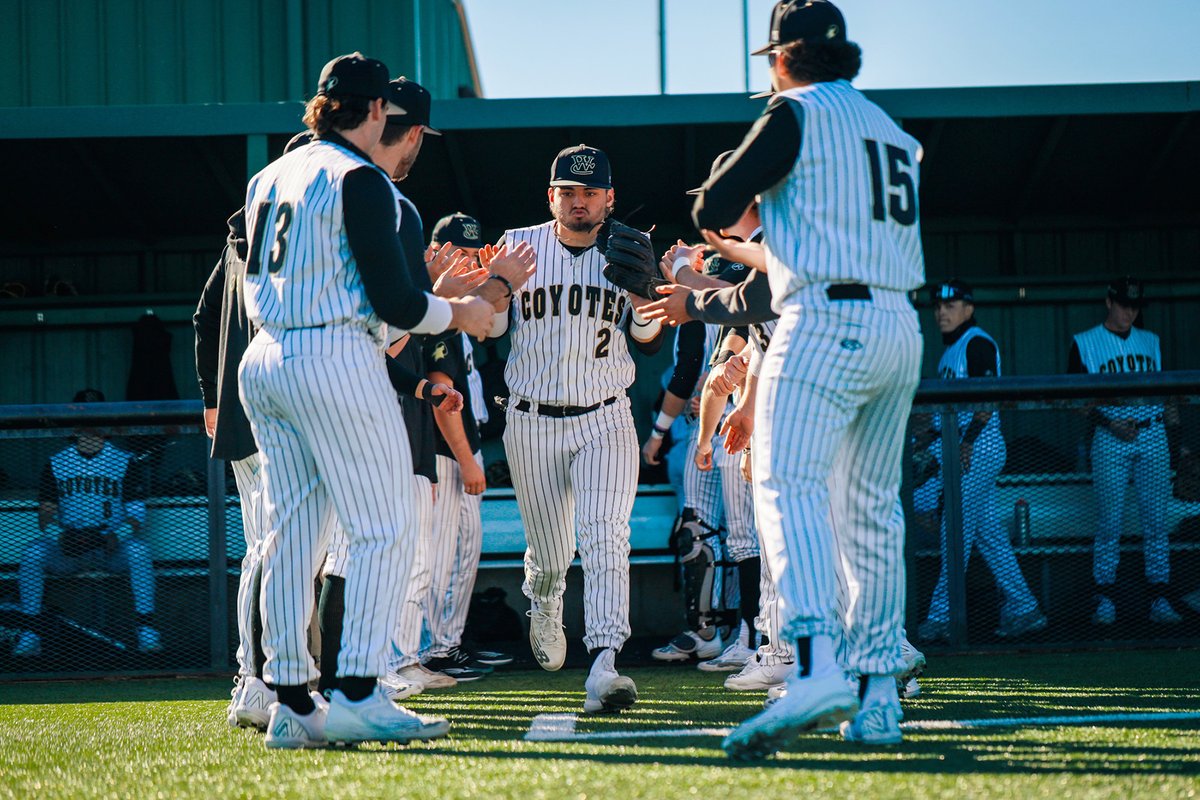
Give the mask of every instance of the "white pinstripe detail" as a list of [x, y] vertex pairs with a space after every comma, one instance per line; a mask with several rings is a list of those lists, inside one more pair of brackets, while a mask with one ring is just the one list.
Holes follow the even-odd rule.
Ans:
[[346, 572], [345, 621], [338, 675], [372, 676], [384, 674], [388, 645], [407, 580], [416, 531], [412, 514], [411, 459], [399, 408], [374, 339], [358, 327], [341, 326], [317, 330], [259, 331], [244, 355], [239, 376], [240, 390], [263, 461], [265, 524], [262, 594], [267, 682], [288, 685], [302, 684], [317, 676], [305, 637], [313, 604], [313, 577], [326, 555], [333, 514], [343, 524], [349, 539], [349, 558]]
[[251, 589], [254, 575], [261, 561], [264, 530], [264, 511], [261, 461], [258, 452], [243, 459], [232, 461], [231, 465], [239, 495], [246, 549], [241, 565], [236, 602], [239, 644], [236, 656], [239, 666], [239, 674], [246, 676], [254, 675], [254, 646], [251, 636], [253, 622]]
[[[482, 545], [481, 496], [464, 493], [460, 467], [454, 458], [437, 455], [437, 466], [439, 493], [434, 509], [428, 624], [431, 642], [427, 651], [430, 657], [447, 656], [450, 650], [461, 644], [471, 597], [475, 583]], [[476, 464], [483, 468], [482, 453], [475, 453]]]

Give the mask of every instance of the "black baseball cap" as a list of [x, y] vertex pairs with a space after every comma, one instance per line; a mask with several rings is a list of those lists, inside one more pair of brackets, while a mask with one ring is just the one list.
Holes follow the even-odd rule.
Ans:
[[100, 390], [92, 388], [85, 388], [76, 392], [72, 400], [73, 403], [84, 403], [105, 402], [105, 396]]
[[459, 212], [441, 218], [435, 225], [432, 234], [432, 242], [436, 244], [443, 244], [448, 243], [458, 247], [482, 248], [483, 244], [480, 225], [476, 219], [463, 213]]
[[742, 263], [730, 261], [716, 254], [705, 257], [703, 274], [731, 284], [740, 283], [748, 277], [750, 270]]
[[960, 280], [953, 278], [931, 286], [931, 300], [936, 303], [954, 300], [961, 300], [968, 303], [974, 304], [972, 286]]
[[371, 99], [388, 97], [389, 72], [384, 62], [365, 57], [360, 51], [334, 58], [325, 65], [321, 72], [318, 83], [317, 94], [333, 97], [356, 96]]
[[1108, 286], [1107, 298], [1125, 307], [1137, 309], [1145, 306], [1144, 287], [1142, 281], [1131, 276], [1122, 276], [1112, 281]]
[[[719, 154], [712, 163], [710, 168], [709, 177], [711, 178], [730, 157], [734, 154], [735, 150], [729, 150]], [[698, 195], [703, 191], [702, 186], [685, 191], [689, 195]]]
[[612, 189], [611, 170], [607, 156], [604, 151], [582, 144], [560, 150], [552, 165], [549, 186], [578, 186], [607, 189]]
[[[431, 94], [418, 83], [402, 76], [389, 82], [388, 90], [389, 109], [388, 113], [389, 123], [394, 116], [396, 124], [411, 125], [422, 125], [427, 134], [439, 136], [443, 134], [430, 126], [431, 114]], [[398, 113], [391, 112], [392, 107], [402, 110]]]
[[846, 41], [846, 24], [843, 15], [835, 5], [827, 0], [779, 0], [772, 11], [769, 44], [751, 52], [752, 55], [762, 55], [783, 44], [802, 39], [809, 43]]

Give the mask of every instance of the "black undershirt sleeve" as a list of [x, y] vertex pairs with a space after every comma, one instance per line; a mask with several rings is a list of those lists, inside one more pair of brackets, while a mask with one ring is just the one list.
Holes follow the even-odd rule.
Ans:
[[1072, 344], [1068, 359], [1068, 365], [1067, 372], [1070, 374], [1087, 374], [1086, 366], [1083, 364], [1079, 347], [1077, 341], [1072, 340]]
[[678, 397], [687, 398], [694, 394], [703, 366], [703, 356], [705, 337], [705, 328], [704, 323], [693, 321], [684, 324], [678, 328], [676, 345], [677, 355], [674, 370], [666, 390]]
[[760, 323], [778, 319], [771, 307], [771, 290], [766, 274], [756, 271], [748, 276], [745, 281], [734, 286], [717, 289], [710, 289], [689, 293], [686, 303], [688, 313], [692, 318], [709, 324], [734, 325]]
[[365, 292], [376, 314], [384, 321], [404, 329], [411, 329], [421, 322], [428, 310], [428, 299], [412, 282], [406, 257], [400, 245], [393, 190], [382, 173], [371, 167], [363, 166], [346, 174], [343, 183], [343, 216], [349, 245], [362, 278]]
[[966, 350], [967, 370], [968, 377], [995, 377], [998, 373], [997, 360], [997, 351], [995, 345], [985, 338], [977, 336], [968, 342]]
[[[423, 376], [419, 376], [399, 363], [395, 358], [388, 356], [385, 360], [389, 381], [396, 392], [401, 395], [410, 396], [415, 396], [416, 390]], [[408, 346], [420, 346], [414, 342], [409, 342]]]
[[693, 207], [693, 221], [698, 229], [716, 230], [734, 225], [753, 201], [756, 195], [775, 185], [790, 172], [799, 154], [801, 141], [801, 125], [792, 101], [781, 98], [774, 101], [756, 122], [734, 154], [715, 174], [705, 181]]

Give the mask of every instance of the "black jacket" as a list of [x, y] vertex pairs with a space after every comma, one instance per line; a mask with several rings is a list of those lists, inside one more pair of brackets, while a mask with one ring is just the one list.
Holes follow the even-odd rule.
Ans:
[[193, 318], [196, 337], [196, 367], [205, 409], [217, 408], [217, 425], [211, 456], [228, 460], [240, 460], [258, 452], [238, 394], [238, 369], [242, 356], [254, 334], [245, 310], [241, 280], [245, 267], [247, 247], [243, 209], [228, 219], [229, 232], [225, 248], [205, 286]]

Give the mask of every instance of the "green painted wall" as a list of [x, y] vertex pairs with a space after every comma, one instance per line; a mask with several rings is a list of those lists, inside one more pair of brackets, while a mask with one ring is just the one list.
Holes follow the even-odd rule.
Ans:
[[[384, 61], [395, 75], [418, 77], [437, 98], [458, 97], [460, 86], [474, 86], [456, 4], [450, 0], [4, 0], [0, 5], [0, 69], [9, 78], [0, 84], [0, 107], [86, 106], [304, 101], [310, 96], [322, 65], [335, 55], [357, 50]], [[414, 23], [419, 20], [421, 64], [417, 65]]]

